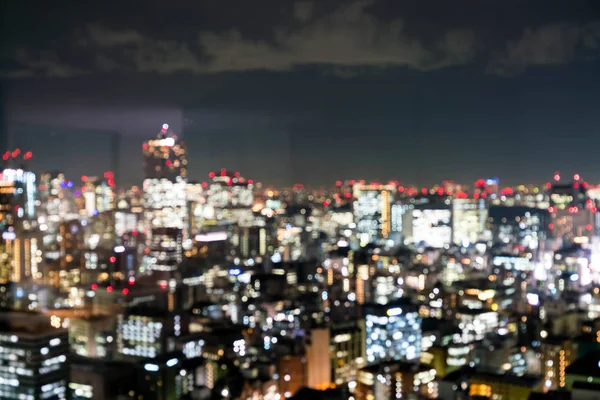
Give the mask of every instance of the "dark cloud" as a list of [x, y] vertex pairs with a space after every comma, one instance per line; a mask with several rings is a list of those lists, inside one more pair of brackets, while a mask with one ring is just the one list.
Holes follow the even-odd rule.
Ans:
[[501, 75], [513, 75], [521, 72], [530, 67], [537, 66], [563, 65], [572, 62], [578, 54], [585, 53], [586, 50], [592, 50], [597, 48], [600, 37], [600, 22], [580, 26], [572, 24], [556, 24], [533, 28], [526, 28], [518, 40], [508, 42], [504, 50], [493, 55], [487, 69], [491, 73]]
[[[140, 28], [112, 28], [96, 23], [89, 24], [68, 43], [62, 41], [39, 53], [31, 48], [16, 48], [11, 57], [19, 66], [3, 72], [2, 76], [9, 78], [38, 76], [51, 77], [69, 77], [88, 73], [116, 71], [167, 74], [182, 72], [197, 74], [248, 71], [289, 71], [299, 67], [314, 66], [322, 68], [325, 73], [333, 73], [346, 77], [359, 75], [370, 69], [402, 67], [420, 71], [428, 71], [483, 62], [488, 73], [506, 76], [521, 72], [530, 67], [567, 64], [576, 58], [581, 50], [596, 49], [600, 35], [599, 22], [580, 25], [572, 23], [551, 23], [525, 29], [520, 38], [499, 40], [493, 46], [486, 42], [486, 35], [471, 27], [433, 26], [424, 33], [409, 29], [402, 17], [401, 9], [396, 18], [373, 13], [381, 3], [373, 0], [341, 2], [337, 8], [324, 10], [312, 1], [302, 0], [291, 4], [291, 21], [284, 19], [276, 26], [267, 27], [269, 35], [250, 35], [242, 28], [213, 29], [207, 28], [182, 38], [164, 31], [151, 32]], [[67, 61], [62, 55], [69, 46], [76, 49], [77, 61]], [[88, 62], [82, 63], [84, 57]]]

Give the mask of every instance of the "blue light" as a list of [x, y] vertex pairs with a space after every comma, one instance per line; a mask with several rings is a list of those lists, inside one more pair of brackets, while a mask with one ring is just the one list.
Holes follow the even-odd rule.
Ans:
[[233, 268], [228, 271], [230, 276], [239, 276], [241, 273], [242, 272], [240, 268]]
[[167, 367], [172, 367], [178, 364], [178, 360], [176, 359], [171, 359], [166, 362]]
[[72, 181], [68, 181], [67, 185], [69, 189], [70, 188], [73, 188], [74, 185]]
[[62, 188], [66, 188], [67, 186], [65, 182], [61, 182], [60, 187]]
[[99, 212], [98, 211], [96, 208], [93, 212], [93, 216], [97, 216]]

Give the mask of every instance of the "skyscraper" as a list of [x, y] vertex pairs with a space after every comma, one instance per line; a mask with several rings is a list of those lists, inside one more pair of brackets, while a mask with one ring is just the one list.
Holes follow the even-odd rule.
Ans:
[[[172, 235], [171, 240], [167, 240], [175, 246], [181, 246], [182, 241], [188, 237], [188, 220], [186, 186], [187, 178], [187, 165], [185, 144], [172, 133], [168, 131], [168, 125], [164, 124], [157, 137], [143, 144], [145, 180], [143, 184], [146, 227], [149, 239], [149, 249], [143, 266], [144, 270], [175, 271], [177, 264], [178, 257], [165, 257], [161, 260], [161, 254], [164, 254], [163, 240], [152, 240], [153, 236]], [[172, 252], [178, 253], [178, 249], [171, 248]]]

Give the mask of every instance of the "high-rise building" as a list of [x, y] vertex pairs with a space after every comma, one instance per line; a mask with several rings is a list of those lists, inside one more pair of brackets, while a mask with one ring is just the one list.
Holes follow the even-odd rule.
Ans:
[[0, 265], [0, 282], [6, 283], [8, 280], [18, 283], [38, 278], [43, 266], [42, 249], [42, 238], [37, 229], [36, 210], [37, 191], [35, 173], [19, 169], [4, 169], [0, 174], [0, 225], [3, 261]]
[[391, 231], [391, 205], [393, 201], [396, 190], [394, 185], [364, 184], [354, 184], [353, 191], [355, 200], [354, 205], [354, 214], [357, 232], [360, 234], [361, 242], [367, 242], [379, 239], [387, 239]]
[[426, 203], [415, 205], [411, 212], [412, 216], [410, 233], [407, 237], [411, 238], [411, 242], [417, 245], [423, 245], [427, 247], [442, 248], [452, 243], [452, 212], [448, 204]]
[[544, 386], [545, 390], [553, 390], [566, 387], [566, 368], [577, 358], [577, 346], [573, 341], [565, 337], [550, 337], [546, 331], [541, 331], [542, 340], [541, 351], [542, 370], [544, 377]]
[[486, 226], [487, 212], [487, 207], [484, 199], [454, 198], [452, 204], [452, 231], [454, 244], [459, 245], [472, 243], [476, 243], [480, 236], [484, 231]]
[[401, 299], [386, 305], [375, 304], [365, 305], [366, 343], [366, 355], [368, 364], [386, 360], [418, 360], [421, 353], [421, 341], [422, 337], [421, 322], [416, 305], [409, 301]]
[[187, 175], [187, 164], [185, 143], [168, 131], [168, 125], [164, 124], [157, 137], [143, 144], [145, 180], [143, 184], [145, 216], [149, 243], [149, 250], [143, 264], [145, 271], [175, 271], [179, 257], [166, 256], [165, 245], [168, 249], [170, 254], [181, 254], [181, 246], [187, 238], [189, 229], [188, 224], [187, 197], [186, 189]]
[[0, 314], [0, 353], [1, 357], [0, 378], [0, 398], [7, 399], [45, 400], [64, 399], [68, 398], [69, 368], [69, 341], [67, 329], [54, 328], [48, 318], [36, 314], [11, 312]]

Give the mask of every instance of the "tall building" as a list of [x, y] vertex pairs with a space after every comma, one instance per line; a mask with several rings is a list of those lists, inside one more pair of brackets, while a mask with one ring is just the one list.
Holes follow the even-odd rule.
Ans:
[[409, 222], [407, 225], [406, 233], [411, 242], [417, 245], [422, 245], [427, 247], [442, 248], [452, 243], [452, 211], [450, 207], [446, 202], [430, 201], [425, 197], [421, 203], [415, 205], [411, 212], [407, 214]]
[[574, 241], [580, 238], [589, 238], [596, 230], [596, 219], [597, 209], [593, 200], [587, 194], [587, 182], [580, 182], [579, 175], [575, 174], [575, 181], [568, 183], [559, 183], [560, 176], [556, 173], [554, 185], [549, 185], [549, 191], [550, 205], [548, 210], [551, 216], [551, 223], [549, 226], [553, 232], [553, 236], [568, 241]]
[[60, 328], [54, 328], [48, 318], [36, 314], [11, 312], [0, 314], [0, 398], [34, 400], [40, 399], [55, 400], [68, 398], [69, 370], [69, 345], [68, 330]]
[[421, 353], [421, 341], [422, 337], [421, 320], [418, 313], [417, 306], [406, 300], [401, 300], [385, 305], [375, 304], [365, 305], [366, 343], [366, 350], [367, 364], [388, 360], [418, 360]]
[[146, 256], [143, 264], [145, 271], [172, 271], [176, 269], [178, 262], [176, 257], [165, 257], [161, 259], [161, 254], [165, 252], [163, 240], [154, 240], [154, 236], [164, 237], [169, 235], [167, 247], [171, 253], [178, 253], [183, 241], [187, 239], [189, 229], [188, 224], [187, 197], [186, 189], [187, 175], [187, 164], [185, 143], [168, 131], [168, 125], [164, 124], [157, 137], [143, 144], [145, 180], [143, 184], [144, 198], [144, 214], [149, 242], [149, 252]]
[[0, 282], [5, 283], [10, 280], [17, 283], [39, 278], [43, 263], [42, 254], [42, 238], [37, 229], [36, 210], [37, 191], [35, 173], [20, 169], [4, 169], [0, 174], [0, 223], [2, 255], [2, 261], [0, 265]]
[[452, 202], [452, 232], [454, 244], [459, 245], [472, 243], [476, 243], [485, 230], [487, 217], [487, 207], [484, 199], [454, 198]]
[[254, 201], [254, 197], [253, 193], [254, 185], [253, 180], [242, 177], [239, 172], [229, 172], [222, 168], [219, 174], [212, 172], [208, 176], [212, 180], [208, 183], [206, 204], [204, 210], [207, 219], [211, 219], [220, 221], [223, 220], [239, 224], [245, 226], [251, 225], [253, 221], [253, 214], [251, 209]]
[[367, 243], [374, 240], [381, 239], [387, 239], [391, 231], [391, 205], [393, 201], [396, 190], [394, 185], [366, 184], [359, 183], [354, 185], [353, 192], [355, 200], [354, 205], [354, 214], [357, 231], [360, 235], [361, 242]]

